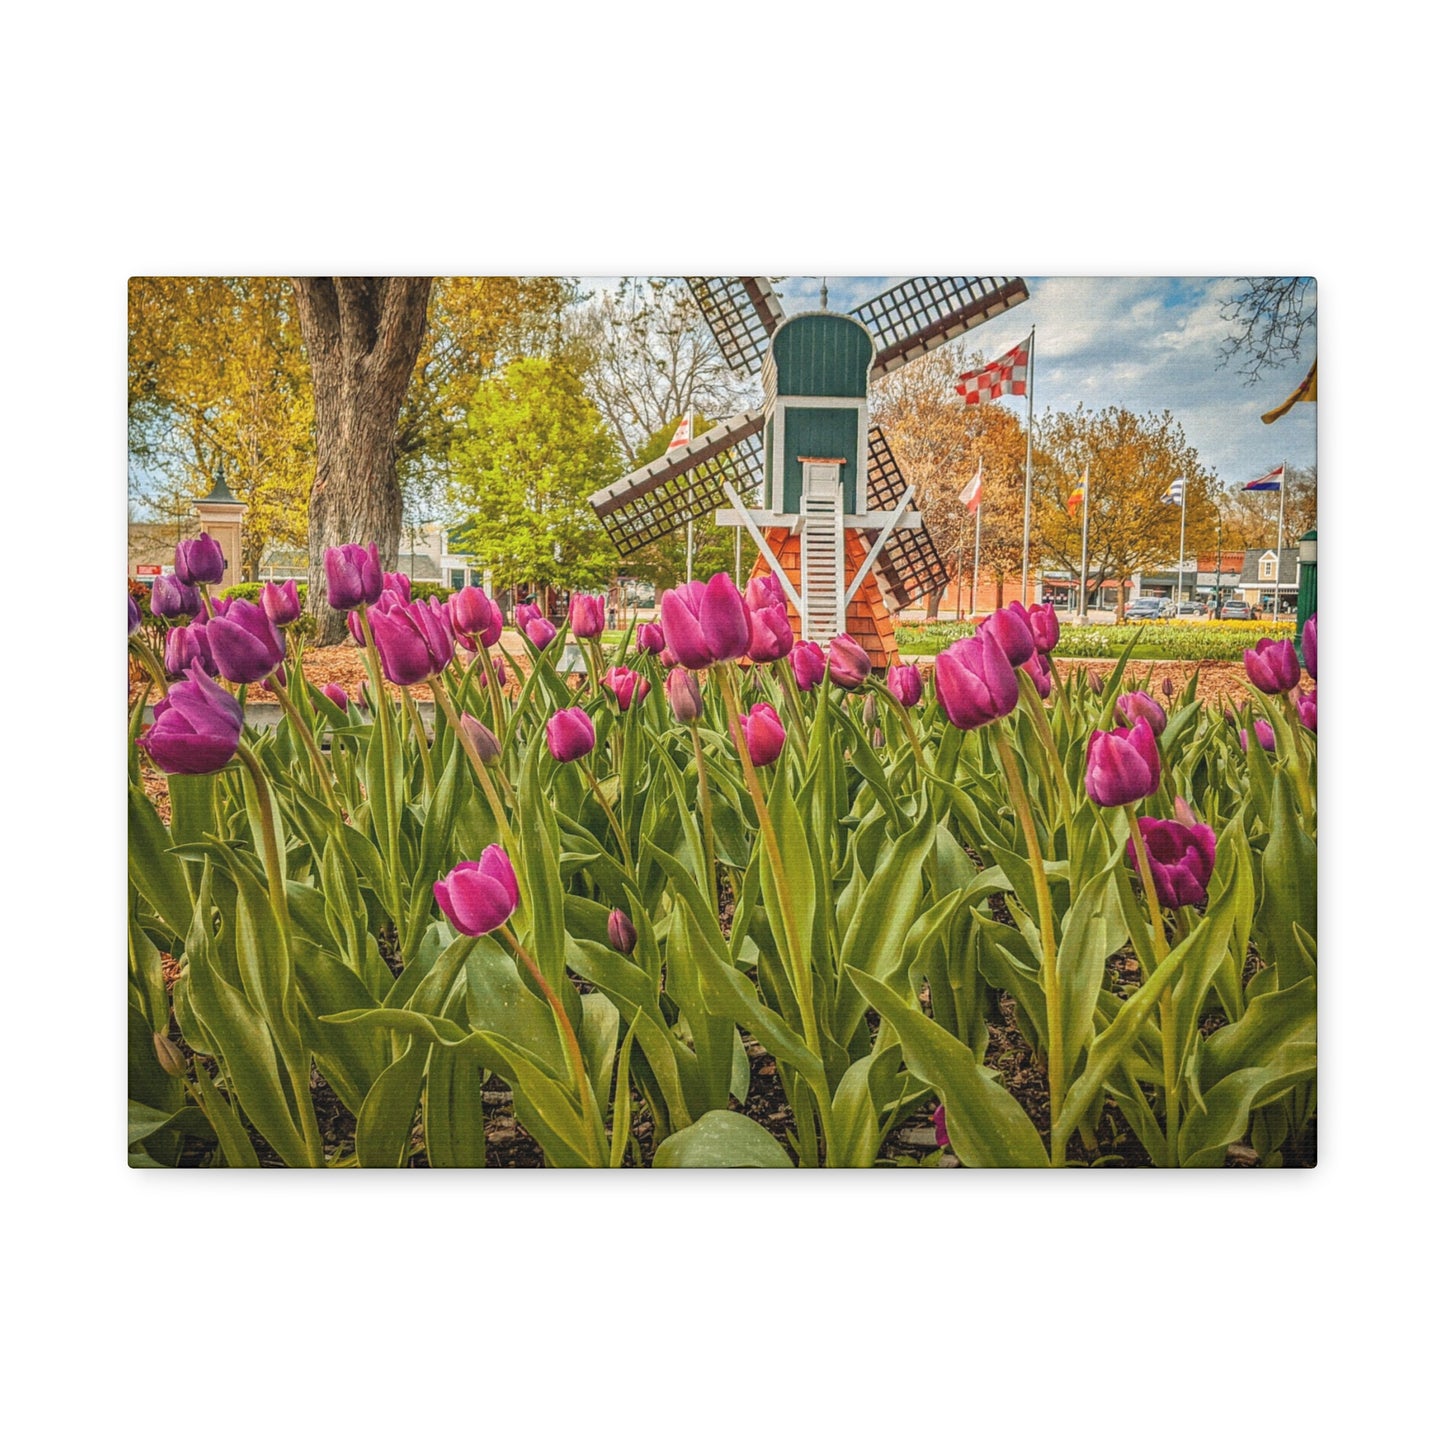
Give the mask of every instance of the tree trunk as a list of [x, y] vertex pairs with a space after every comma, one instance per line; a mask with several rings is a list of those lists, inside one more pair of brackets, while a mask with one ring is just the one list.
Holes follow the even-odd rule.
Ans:
[[[941, 603], [945, 589], [940, 589], [929, 594], [927, 598], [926, 618], [931, 622], [938, 619]], [[962, 581], [960, 577], [958, 586], [962, 587]]]
[[327, 605], [324, 558], [327, 548], [348, 543], [377, 543], [385, 570], [395, 570], [402, 515], [401, 497], [396, 475], [396, 431], [398, 418], [424, 334], [431, 281], [429, 277], [292, 278], [315, 399], [317, 468], [309, 500], [308, 608], [317, 619], [319, 644], [327, 645], [346, 639], [345, 616]]

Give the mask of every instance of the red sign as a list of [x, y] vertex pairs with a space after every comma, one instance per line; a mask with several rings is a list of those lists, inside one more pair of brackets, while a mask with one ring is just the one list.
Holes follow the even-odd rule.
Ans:
[[162, 566], [158, 564], [138, 564], [135, 570], [137, 576], [158, 576], [162, 574]]

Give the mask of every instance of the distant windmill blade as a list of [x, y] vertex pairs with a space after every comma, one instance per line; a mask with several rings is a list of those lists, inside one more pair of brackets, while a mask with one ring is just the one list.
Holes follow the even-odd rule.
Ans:
[[854, 309], [850, 314], [863, 323], [874, 336], [877, 349], [870, 376], [873, 381], [1028, 299], [1028, 289], [1020, 277], [913, 277]]
[[735, 373], [756, 374], [761, 368], [771, 337], [784, 317], [783, 308], [766, 277], [687, 277], [687, 284], [717, 342], [725, 361]]
[[760, 486], [764, 475], [762, 449], [763, 411], [753, 408], [713, 427], [682, 447], [675, 449], [591, 496], [590, 503], [620, 554], [626, 556], [716, 510], [732, 506], [723, 485], [729, 482], [743, 498]]
[[[931, 533], [923, 526], [896, 530], [885, 544], [876, 565], [881, 590], [889, 607], [896, 612], [918, 598], [940, 590], [947, 584], [948, 574]], [[907, 482], [881, 428], [875, 425], [869, 428], [868, 506], [870, 510], [891, 511], [903, 497]], [[865, 533], [871, 542], [876, 533]]]

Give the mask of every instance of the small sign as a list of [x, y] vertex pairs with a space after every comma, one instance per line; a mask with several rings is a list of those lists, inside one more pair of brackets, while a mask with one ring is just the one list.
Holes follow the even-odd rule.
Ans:
[[149, 576], [153, 577], [162, 575], [162, 566], [159, 564], [139, 564], [135, 569], [136, 575], [141, 576]]

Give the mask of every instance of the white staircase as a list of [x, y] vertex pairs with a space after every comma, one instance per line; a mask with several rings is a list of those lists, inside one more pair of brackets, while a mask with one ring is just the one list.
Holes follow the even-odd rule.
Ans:
[[806, 639], [825, 645], [845, 629], [843, 599], [844, 541], [841, 487], [837, 465], [804, 464], [801, 585], [804, 606], [803, 633]]

